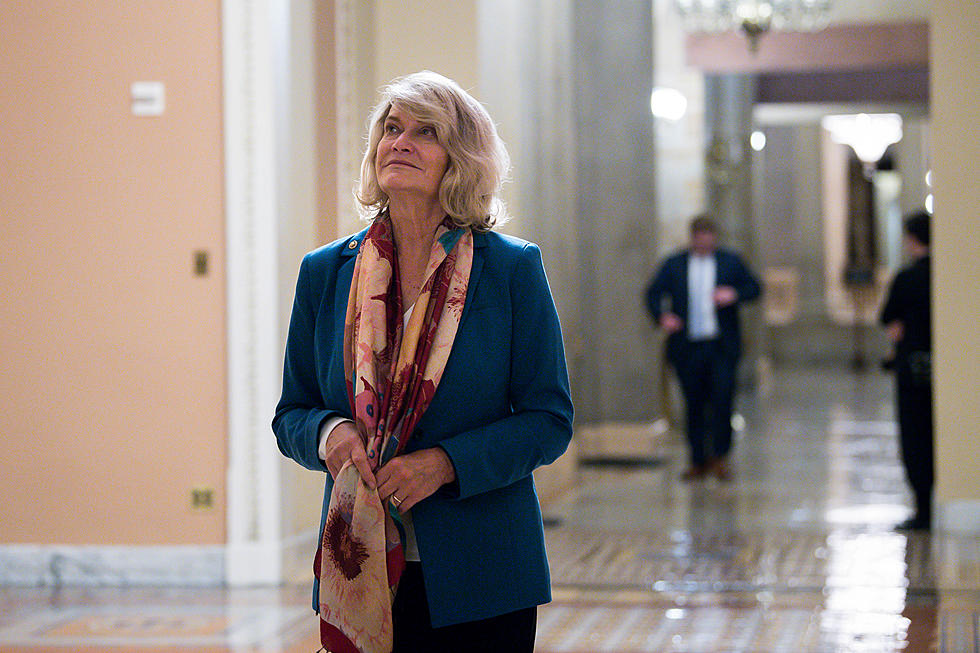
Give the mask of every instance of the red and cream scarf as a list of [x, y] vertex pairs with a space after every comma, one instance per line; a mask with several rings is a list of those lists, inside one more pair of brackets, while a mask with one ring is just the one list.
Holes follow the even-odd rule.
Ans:
[[[362, 241], [355, 265], [347, 310], [344, 338], [344, 366], [348, 396], [358, 431], [363, 438], [370, 466], [375, 471], [401, 452], [432, 399], [446, 365], [461, 317], [473, 258], [473, 235], [470, 229], [454, 228], [448, 220], [438, 228], [427, 266], [424, 283], [407, 324], [403, 325], [403, 308], [400, 301], [397, 255], [389, 216], [384, 215], [375, 220]], [[399, 513], [392, 507], [381, 502], [378, 492], [364, 485], [353, 463], [347, 462], [335, 479], [317, 560], [321, 640], [326, 649], [335, 653], [389, 653], [392, 648], [392, 601], [405, 563]]]

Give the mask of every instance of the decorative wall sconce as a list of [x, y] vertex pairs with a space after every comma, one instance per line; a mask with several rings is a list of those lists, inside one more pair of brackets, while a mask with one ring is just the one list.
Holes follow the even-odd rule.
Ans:
[[730, 140], [721, 134], [717, 133], [711, 137], [706, 149], [705, 156], [706, 171], [710, 180], [718, 186], [727, 186], [731, 184], [738, 168], [742, 163], [742, 152], [739, 145], [735, 139]]

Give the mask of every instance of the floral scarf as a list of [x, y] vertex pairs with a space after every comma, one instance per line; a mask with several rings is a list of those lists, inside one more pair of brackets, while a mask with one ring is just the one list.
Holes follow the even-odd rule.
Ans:
[[[362, 241], [355, 264], [347, 311], [344, 336], [344, 363], [347, 391], [357, 429], [364, 441], [369, 462], [374, 472], [403, 450], [418, 421], [432, 400], [448, 359], [462, 314], [473, 257], [473, 234], [468, 228], [454, 228], [448, 219], [438, 228], [427, 267], [424, 282], [407, 325], [403, 325], [397, 258], [389, 215], [377, 218]], [[382, 504], [378, 492], [366, 486], [350, 461], [339, 471], [331, 494], [327, 518], [315, 565], [320, 584], [318, 597], [322, 645], [335, 653], [389, 653], [392, 648], [392, 602], [404, 564], [401, 520], [396, 508]]]

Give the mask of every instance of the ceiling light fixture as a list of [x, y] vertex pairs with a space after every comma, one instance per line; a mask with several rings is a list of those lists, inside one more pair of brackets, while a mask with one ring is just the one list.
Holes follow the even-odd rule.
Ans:
[[870, 174], [889, 146], [900, 141], [903, 137], [902, 120], [901, 116], [893, 113], [881, 114], [862, 114], [852, 115], [828, 115], [823, 117], [821, 121], [823, 127], [829, 131], [833, 140], [838, 143], [849, 145], [864, 165], [866, 173]]
[[687, 31], [699, 33], [713, 33], [729, 31], [739, 31], [747, 38], [750, 50], [753, 54], [757, 52], [761, 37], [768, 32], [777, 30], [784, 31], [806, 32], [822, 30], [828, 23], [831, 0], [673, 0], [675, 8], [681, 17]]

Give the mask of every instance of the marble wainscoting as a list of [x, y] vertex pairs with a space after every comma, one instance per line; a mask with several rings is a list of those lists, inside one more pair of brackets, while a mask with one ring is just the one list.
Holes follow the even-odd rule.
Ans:
[[578, 444], [579, 459], [584, 462], [605, 461], [622, 461], [649, 462], [661, 460], [667, 453], [666, 447], [671, 438], [670, 426], [667, 420], [662, 419], [651, 423], [643, 422], [606, 422], [595, 424], [588, 424], [577, 427], [575, 436]]
[[225, 583], [225, 548], [221, 546], [168, 546], [154, 547], [6, 545], [0, 547], [0, 586], [96, 586], [119, 587], [154, 586], [215, 587]]
[[565, 497], [575, 486], [578, 480], [578, 472], [579, 450], [577, 441], [573, 439], [565, 453], [552, 463], [538, 468], [533, 474], [536, 489], [542, 509], [546, 512], [553, 506], [561, 502]]

